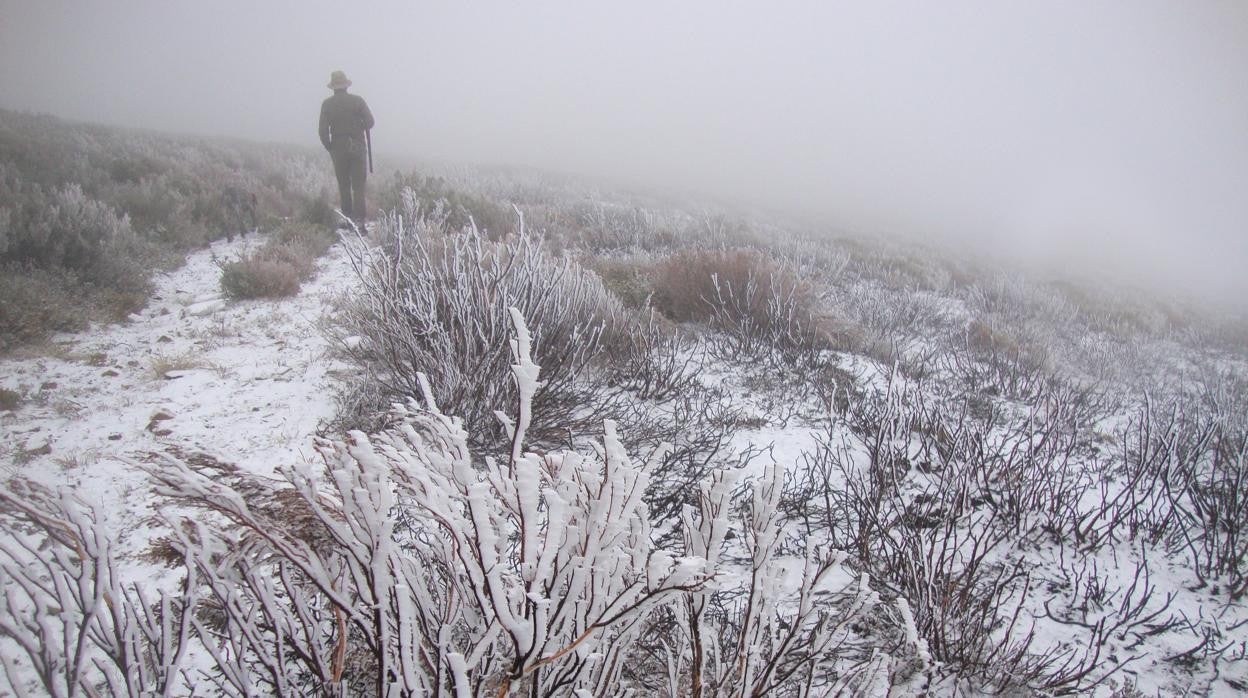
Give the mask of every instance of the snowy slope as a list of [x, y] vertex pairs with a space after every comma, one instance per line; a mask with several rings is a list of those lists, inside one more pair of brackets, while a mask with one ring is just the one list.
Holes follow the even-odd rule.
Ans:
[[[310, 438], [335, 414], [335, 395], [355, 370], [332, 359], [318, 325], [338, 294], [349, 291], [353, 276], [346, 253], [337, 245], [318, 262], [318, 273], [290, 299], [232, 302], [220, 297], [218, 264], [264, 242], [254, 236], [196, 252], [177, 270], [158, 276], [151, 303], [128, 322], [59, 336], [38, 356], [0, 360], [0, 386], [26, 396], [18, 409], [0, 413], [0, 452], [6, 477], [23, 476], [51, 488], [69, 488], [110, 515], [111, 529], [120, 532], [127, 577], [172, 585], [174, 574], [140, 558], [157, 529], [149, 524], [152, 510], [149, 479], [135, 464], [156, 454], [205, 452], [256, 473], [267, 474], [282, 466], [315, 458]], [[1133, 603], [1166, 608], [1165, 615], [1191, 624], [1153, 637], [1135, 630], [1104, 645], [1103, 667], [1130, 660], [1116, 680], [1130, 680], [1147, 693], [1193, 692], [1235, 696], [1248, 681], [1248, 664], [1238, 651], [1213, 664], [1217, 673], [1186, 674], [1164, 660], [1193, 646], [1206, 625], [1226, 631], [1218, 643], [1246, 647], [1245, 607], [1198, 586], [1181, 562], [1152, 554], [1153, 571], [1143, 587], [1131, 586], [1140, 553], [1130, 545], [1107, 546], [1089, 563], [1108, 573], [1110, 604]], [[748, 473], [755, 476], [773, 461], [791, 470], [800, 468], [827, 430], [822, 418], [797, 404], [778, 410], [770, 393], [730, 364], [713, 362], [700, 378], [724, 385], [752, 415], [793, 414], [793, 418], [764, 420], [734, 433], [732, 448], [761, 450]], [[1046, 600], [1054, 601], [1053, 612], [1065, 618], [1082, 590], [1063, 588], [1063, 565], [1075, 565], [1055, 548], [1022, 546], [1001, 552], [1032, 569], [1035, 586], [1024, 606], [1039, 649], [1057, 647], [1086, 635], [1080, 627], [1047, 618]], [[871, 363], [846, 354], [844, 366], [872, 384], [881, 378]], [[1113, 686], [1106, 684], [1098, 692], [1108, 696]]]
[[262, 473], [312, 454], [309, 439], [334, 412], [335, 366], [325, 358], [326, 344], [316, 326], [332, 296], [343, 289], [352, 276], [338, 246], [318, 262], [318, 274], [293, 299], [229, 302], [220, 296], [218, 263], [262, 242], [254, 237], [219, 243], [191, 255], [183, 267], [158, 276], [150, 304], [124, 324], [93, 327], [87, 331], [56, 336], [48, 355], [0, 362], [0, 386], [27, 395], [17, 410], [0, 414], [0, 451], [8, 464], [4, 476], [23, 475], [53, 488], [68, 487], [113, 513], [118, 530], [139, 535], [126, 548], [136, 553], [146, 531], [141, 522], [148, 514], [146, 477], [129, 462], [172, 448], [220, 455], [222, 459]]

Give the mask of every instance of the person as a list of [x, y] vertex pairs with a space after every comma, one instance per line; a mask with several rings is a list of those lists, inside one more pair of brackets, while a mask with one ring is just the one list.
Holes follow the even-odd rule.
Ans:
[[343, 71], [333, 71], [328, 86], [335, 93], [322, 103], [319, 125], [319, 136], [322, 143], [331, 156], [340, 191], [341, 211], [357, 225], [363, 226], [366, 217], [365, 196], [368, 150], [368, 133], [374, 126], [374, 118], [363, 98], [347, 92], [347, 88], [352, 84]]

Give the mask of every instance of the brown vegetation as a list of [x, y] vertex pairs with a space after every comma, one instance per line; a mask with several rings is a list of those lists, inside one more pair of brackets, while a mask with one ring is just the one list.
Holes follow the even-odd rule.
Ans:
[[222, 265], [221, 288], [227, 296], [234, 299], [262, 298], [291, 296], [297, 293], [302, 283], [314, 273], [316, 259], [332, 245], [334, 239], [329, 229], [305, 223], [289, 222], [274, 232], [266, 244], [248, 256]]

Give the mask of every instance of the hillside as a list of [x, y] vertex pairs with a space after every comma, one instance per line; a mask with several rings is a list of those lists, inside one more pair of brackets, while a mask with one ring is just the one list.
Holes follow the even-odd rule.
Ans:
[[[247, 298], [222, 278], [224, 268], [263, 282], [295, 242], [328, 236], [312, 159], [274, 156], [221, 173], [222, 151], [157, 135], [104, 136], [89, 127], [59, 125], [22, 155], [5, 135], [43, 126], [0, 113], [1, 178], [23, 213], [0, 213], [7, 222], [6, 284], [72, 271], [77, 284], [120, 248], [82, 246], [79, 259], [39, 260], [29, 221], [58, 205], [38, 197], [82, 196], [137, 241], [185, 222], [199, 232], [165, 248], [186, 260], [142, 280], [124, 313], [73, 318], [18, 338], [0, 362], [0, 455], [10, 461], [0, 495], [3, 667], [15, 693], [326, 695], [380, 692], [563, 695], [976, 695], [1235, 695], [1248, 687], [1248, 336], [1237, 322], [1087, 282], [1056, 282], [878, 241], [845, 238], [528, 175], [460, 171], [375, 182], [384, 211], [367, 231], [343, 231], [301, 279], [271, 298]], [[194, 197], [173, 182], [190, 175], [269, 200], [252, 226], [194, 216]], [[184, 198], [158, 217], [131, 197], [147, 190]], [[157, 174], [115, 172], [146, 157]], [[31, 162], [68, 164], [44, 177]], [[80, 146], [58, 151], [66, 128]]]

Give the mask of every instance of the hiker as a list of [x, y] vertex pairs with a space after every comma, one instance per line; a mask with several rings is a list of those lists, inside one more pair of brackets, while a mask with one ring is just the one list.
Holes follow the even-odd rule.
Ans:
[[370, 158], [368, 132], [374, 125], [374, 119], [365, 101], [360, 96], [347, 93], [347, 88], [352, 84], [343, 71], [333, 71], [328, 86], [335, 93], [323, 102], [320, 114], [319, 129], [320, 140], [331, 156], [339, 186], [342, 213], [362, 228], [366, 218], [365, 197], [365, 182]]

